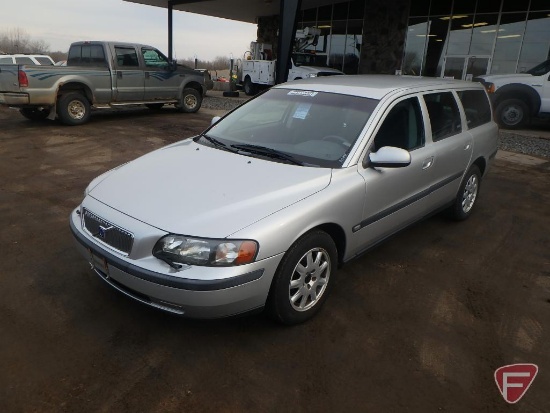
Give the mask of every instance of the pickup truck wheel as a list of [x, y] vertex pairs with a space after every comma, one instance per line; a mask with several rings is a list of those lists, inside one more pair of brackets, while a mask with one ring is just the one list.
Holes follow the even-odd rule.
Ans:
[[190, 88], [185, 88], [182, 93], [182, 98], [180, 103], [176, 104], [176, 108], [181, 112], [190, 113], [194, 113], [198, 111], [200, 107], [202, 102], [202, 98], [200, 93], [196, 89]]
[[521, 99], [506, 99], [499, 104], [496, 109], [496, 119], [500, 126], [504, 128], [514, 129], [522, 126], [528, 121], [529, 115], [529, 108]]
[[73, 126], [83, 124], [89, 120], [91, 108], [90, 109], [90, 104], [85, 96], [77, 92], [73, 92], [62, 95], [57, 104], [58, 116], [63, 124]]
[[32, 121], [39, 121], [44, 120], [49, 116], [50, 112], [50, 108], [22, 108], [21, 110], [20, 108], [20, 113], [26, 118]]
[[247, 76], [245, 79], [243, 89], [244, 87], [244, 91], [247, 96], [252, 96], [256, 94], [257, 93], [257, 89], [255, 84], [251, 81], [251, 78]]
[[153, 110], [159, 110], [165, 105], [162, 103], [156, 103], [152, 104], [146, 104], [145, 106], [150, 109]]
[[330, 286], [337, 269], [337, 249], [333, 240], [326, 232], [317, 230], [306, 234], [290, 247], [283, 258], [273, 280], [266, 306], [269, 315], [277, 321], [289, 325], [301, 323], [313, 317], [320, 309], [328, 295]]

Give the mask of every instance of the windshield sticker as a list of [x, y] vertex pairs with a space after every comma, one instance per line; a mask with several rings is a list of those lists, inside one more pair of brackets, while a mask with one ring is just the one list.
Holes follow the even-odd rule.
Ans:
[[301, 103], [297, 108], [293, 115], [293, 118], [300, 119], [305, 119], [311, 107], [311, 103]]
[[304, 91], [300, 91], [292, 90], [294, 91], [290, 91], [287, 95], [292, 96], [290, 95], [304, 96], [313, 97], [317, 95], [318, 93], [319, 92]]

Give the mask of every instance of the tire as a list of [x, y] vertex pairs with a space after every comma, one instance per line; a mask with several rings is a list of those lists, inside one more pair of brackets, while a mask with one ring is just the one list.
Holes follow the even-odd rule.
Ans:
[[50, 108], [22, 108], [21, 110], [20, 108], [20, 113], [26, 118], [32, 121], [41, 121], [47, 119], [50, 113]]
[[250, 77], [248, 75], [245, 79], [243, 88], [246, 95], [249, 96], [253, 96], [257, 93], [257, 89], [256, 85], [252, 82]]
[[292, 325], [301, 323], [311, 318], [320, 310], [328, 295], [330, 288], [330, 281], [335, 275], [337, 268], [337, 249], [333, 240], [327, 233], [318, 230], [306, 234], [292, 245], [286, 253], [281, 262], [272, 282], [268, 299], [266, 305], [267, 312], [273, 319], [283, 324]]
[[145, 106], [150, 109], [153, 110], [159, 110], [165, 105], [162, 103], [156, 103], [152, 104], [146, 104]]
[[71, 126], [80, 125], [85, 123], [90, 119], [91, 108], [88, 99], [82, 94], [78, 92], [71, 92], [63, 95], [59, 99], [57, 105], [57, 113], [62, 123]]
[[202, 101], [202, 97], [200, 93], [196, 89], [190, 88], [185, 88], [182, 93], [182, 97], [180, 103], [176, 104], [176, 108], [181, 112], [188, 113], [194, 113], [198, 111], [201, 106]]
[[481, 173], [477, 165], [473, 165], [466, 174], [460, 186], [454, 204], [447, 210], [447, 214], [452, 220], [461, 221], [467, 219], [471, 214], [478, 196], [481, 183]]
[[502, 128], [515, 129], [527, 124], [529, 120], [529, 108], [525, 102], [519, 99], [506, 99], [497, 105], [496, 114], [497, 121]]

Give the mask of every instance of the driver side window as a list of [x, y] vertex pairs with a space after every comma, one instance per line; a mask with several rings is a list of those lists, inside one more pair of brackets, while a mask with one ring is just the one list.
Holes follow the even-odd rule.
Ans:
[[143, 58], [146, 66], [149, 67], [167, 69], [169, 65], [168, 59], [158, 51], [153, 49], [147, 49], [143, 48], [142, 51]]
[[425, 136], [421, 110], [419, 103], [418, 98], [414, 97], [399, 102], [391, 109], [385, 118], [374, 140], [374, 152], [382, 147], [387, 146], [395, 147], [411, 151], [425, 145]]

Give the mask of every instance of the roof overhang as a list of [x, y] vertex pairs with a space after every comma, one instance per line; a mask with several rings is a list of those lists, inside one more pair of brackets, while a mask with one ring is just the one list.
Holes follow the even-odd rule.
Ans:
[[[277, 15], [280, 13], [280, 0], [176, 0], [172, 0], [173, 9], [193, 13], [210, 16], [251, 23], [257, 23], [257, 17]], [[302, 0], [301, 9], [307, 9], [335, 3], [344, 0]], [[125, 1], [164, 8], [168, 8], [169, 0], [123, 0]]]

